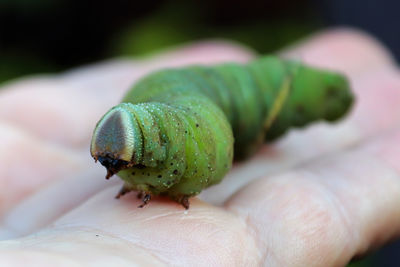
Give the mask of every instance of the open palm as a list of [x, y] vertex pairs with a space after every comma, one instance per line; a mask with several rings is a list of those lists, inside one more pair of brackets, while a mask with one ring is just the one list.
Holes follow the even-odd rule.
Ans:
[[93, 127], [102, 114], [118, 102], [134, 81], [153, 70], [168, 66], [178, 66], [195, 63], [212, 63], [224, 61], [245, 61], [253, 57], [251, 52], [236, 45], [218, 42], [204, 42], [184, 47], [144, 60], [116, 60], [74, 70], [54, 76], [41, 76], [24, 79], [6, 85], [0, 92], [0, 239], [0, 266], [23, 266], [33, 263], [43, 266], [153, 266], [162, 265], [187, 266], [341, 266], [398, 236], [400, 232], [400, 74], [387, 51], [368, 36], [348, 30], [336, 30], [319, 34], [281, 54], [311, 64], [344, 72], [350, 77], [356, 96], [356, 104], [349, 117], [334, 125], [321, 123], [303, 130], [292, 131], [277, 143], [263, 147], [257, 155], [245, 162], [238, 163], [222, 183], [205, 191], [197, 198], [191, 199], [191, 207], [187, 212], [178, 204], [163, 198], [155, 198], [143, 209], [136, 208], [140, 202], [133, 193], [118, 200], [113, 198], [123, 182], [115, 177], [109, 181], [104, 180], [105, 169], [90, 158], [89, 144]]

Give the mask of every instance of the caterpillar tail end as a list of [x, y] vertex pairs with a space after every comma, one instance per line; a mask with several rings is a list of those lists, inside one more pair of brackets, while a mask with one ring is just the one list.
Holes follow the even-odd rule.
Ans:
[[344, 117], [351, 109], [354, 103], [355, 99], [351, 89], [349, 80], [345, 76], [334, 73], [326, 75], [325, 82], [325, 87], [323, 91], [321, 102], [324, 106], [323, 110], [324, 112], [323, 119], [332, 122], [336, 121]]

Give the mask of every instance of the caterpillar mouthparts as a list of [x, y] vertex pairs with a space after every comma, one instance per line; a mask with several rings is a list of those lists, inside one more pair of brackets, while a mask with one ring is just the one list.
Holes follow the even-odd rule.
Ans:
[[97, 159], [107, 170], [106, 179], [108, 179], [113, 176], [113, 175], [126, 168], [128, 168], [129, 162], [123, 160], [115, 159], [109, 156], [98, 156]]
[[205, 188], [220, 182], [231, 167], [234, 153], [236, 159], [251, 155], [264, 142], [273, 140], [282, 135], [291, 127], [302, 127], [317, 120], [336, 121], [350, 110], [353, 100], [348, 81], [345, 76], [331, 71], [321, 70], [290, 61], [284, 61], [276, 57], [270, 56], [261, 58], [247, 64], [230, 63], [213, 66], [189, 66], [185, 68], [160, 70], [143, 78], [129, 91], [120, 104], [112, 108], [100, 119], [94, 130], [90, 150], [92, 157], [107, 169], [107, 179], [116, 173], [125, 183], [118, 195], [117, 198], [131, 191], [138, 191], [142, 199], [142, 207], [150, 201], [152, 195], [166, 195], [186, 208], [189, 208], [189, 198], [198, 194]]

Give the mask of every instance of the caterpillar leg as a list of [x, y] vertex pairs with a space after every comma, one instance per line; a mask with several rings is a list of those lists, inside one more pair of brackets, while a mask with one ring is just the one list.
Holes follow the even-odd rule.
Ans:
[[124, 195], [130, 192], [131, 191], [133, 191], [126, 186], [127, 185], [123, 185], [118, 193], [115, 197], [117, 199], [118, 199]]
[[[142, 208], [148, 204], [148, 203], [151, 199], [151, 195], [147, 193], [144, 193], [144, 196], [142, 198], [142, 204], [137, 207]], [[143, 196], [143, 192], [139, 192], [142, 194]]]
[[189, 209], [190, 204], [189, 200], [189, 196], [184, 196], [178, 201], [186, 210]]

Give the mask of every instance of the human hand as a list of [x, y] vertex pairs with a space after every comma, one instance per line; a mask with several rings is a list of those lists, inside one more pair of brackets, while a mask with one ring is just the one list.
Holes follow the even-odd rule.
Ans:
[[221, 184], [204, 191], [199, 197], [191, 199], [191, 207], [187, 212], [178, 204], [163, 198], [155, 198], [144, 209], [138, 209], [139, 201], [133, 193], [118, 200], [113, 198], [123, 182], [115, 177], [109, 181], [104, 181], [105, 169], [89, 157], [89, 141], [96, 122], [110, 107], [118, 103], [124, 93], [135, 80], [154, 69], [196, 63], [213, 63], [223, 61], [245, 61], [252, 57], [251, 52], [235, 45], [218, 43], [201, 43], [159, 55], [147, 60], [117, 60], [74, 70], [55, 76], [43, 76], [25, 79], [6, 85], [0, 92], [0, 177], [2, 186], [0, 190], [0, 237], [7, 240], [0, 242], [0, 266], [24, 266], [28, 263], [35, 263], [39, 266], [153, 266], [162, 265], [185, 266], [342, 266], [354, 257], [359, 256], [397, 237], [400, 231], [400, 73], [387, 52], [375, 41], [362, 34], [346, 30], [338, 30], [319, 34], [281, 54], [297, 58], [306, 63], [341, 71], [349, 75], [356, 97], [355, 106], [349, 117], [335, 125], [319, 124], [306, 129], [293, 131], [276, 143], [263, 147], [257, 155], [245, 162], [237, 164]]

